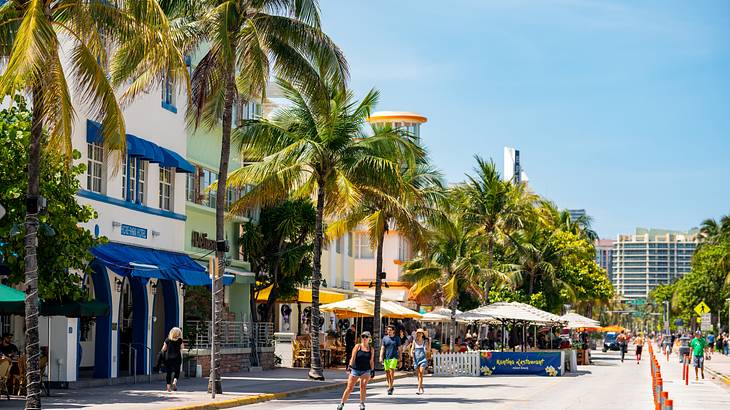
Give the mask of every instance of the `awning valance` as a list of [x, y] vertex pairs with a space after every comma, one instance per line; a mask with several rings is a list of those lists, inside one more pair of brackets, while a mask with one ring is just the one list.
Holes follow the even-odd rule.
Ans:
[[[39, 310], [40, 315], [45, 316], [87, 317], [102, 316], [108, 315], [109, 311], [109, 306], [104, 303], [96, 301], [83, 301], [66, 303], [50, 302], [40, 301]], [[25, 293], [19, 290], [0, 284], [0, 314], [5, 314], [24, 315], [25, 311]]]
[[[131, 134], [126, 134], [127, 153], [132, 156], [154, 163], [160, 164], [160, 166], [168, 168], [175, 168], [177, 172], [182, 172], [191, 173], [195, 172], [195, 167], [177, 153], [147, 140]], [[102, 143], [101, 125], [98, 123], [87, 119], [87, 143]]]
[[[337, 302], [344, 300], [348, 297], [344, 294], [320, 289], [319, 296], [320, 304], [325, 304]], [[303, 303], [312, 303], [312, 293], [310, 288], [299, 288], [297, 294], [296, 301]], [[256, 300], [259, 304], [267, 301], [271, 290], [271, 285], [258, 293]]]
[[104, 265], [112, 271], [122, 276], [130, 276], [148, 278], [169, 279], [193, 286], [209, 285], [211, 281], [204, 268], [185, 254], [116, 243], [110, 243], [91, 248], [91, 253]]

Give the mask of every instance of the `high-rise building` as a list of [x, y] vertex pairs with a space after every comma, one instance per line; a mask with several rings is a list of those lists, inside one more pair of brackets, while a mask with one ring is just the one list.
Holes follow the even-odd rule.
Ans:
[[606, 270], [609, 280], [613, 281], [613, 251], [615, 240], [607, 239], [600, 239], [595, 242], [596, 258], [596, 262], [602, 269]]
[[584, 209], [566, 209], [566, 211], [570, 214], [571, 220], [572, 221], [574, 221], [582, 217], [586, 217], [587, 215], [586, 210]]
[[660, 285], [672, 283], [690, 271], [691, 267], [691, 258], [697, 246], [697, 230], [686, 232], [637, 228], [635, 234], [619, 234], [613, 250], [613, 273], [612, 282], [616, 293], [626, 298], [646, 298], [651, 290]]
[[520, 157], [520, 150], [510, 147], [504, 147], [503, 162], [503, 171], [502, 176], [504, 181], [509, 181], [514, 183], [527, 182], [528, 178], [526, 173], [522, 168]]

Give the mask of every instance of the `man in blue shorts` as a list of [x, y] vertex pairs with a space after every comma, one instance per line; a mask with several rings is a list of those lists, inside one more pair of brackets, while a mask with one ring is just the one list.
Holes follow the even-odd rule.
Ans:
[[704, 379], [704, 352], [707, 345], [706, 340], [702, 336], [701, 330], [696, 330], [695, 337], [691, 340], [690, 345], [692, 352], [692, 362], [695, 369], [696, 382], [698, 379], [698, 367], [701, 371], [702, 379]]

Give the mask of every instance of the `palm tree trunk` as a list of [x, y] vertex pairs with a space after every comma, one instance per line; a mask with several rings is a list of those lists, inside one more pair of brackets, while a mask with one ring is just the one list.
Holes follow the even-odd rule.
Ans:
[[213, 285], [215, 312], [215, 342], [212, 348], [214, 352], [211, 368], [211, 381], [209, 385], [209, 393], [214, 387], [216, 394], [222, 394], [222, 387], [220, 369], [221, 356], [220, 351], [220, 341], [222, 333], [223, 317], [223, 294], [222, 277], [225, 271], [226, 244], [225, 237], [225, 227], [224, 223], [227, 197], [227, 176], [229, 164], [232, 123], [232, 109], [236, 94], [234, 71], [231, 66], [227, 72], [222, 127], [222, 135], [216, 202], [216, 239], [217, 245], [216, 254], [219, 275], [215, 278]]
[[33, 111], [30, 147], [28, 163], [28, 174], [27, 207], [25, 222], [26, 233], [25, 238], [25, 283], [26, 287], [25, 308], [25, 321], [26, 329], [25, 336], [27, 364], [26, 372], [27, 390], [25, 409], [41, 409], [41, 376], [39, 366], [40, 352], [38, 326], [38, 308], [39, 304], [38, 291], [38, 268], [36, 251], [38, 244], [37, 233], [39, 224], [37, 204], [40, 193], [40, 180], [42, 131], [42, 101], [40, 85], [35, 85], [33, 89]]
[[382, 288], [382, 278], [381, 273], [383, 270], [383, 244], [385, 233], [388, 229], [387, 222], [379, 235], [376, 251], [376, 271], [373, 324], [373, 344], [374, 352], [376, 352], [376, 367], [380, 369], [379, 356], [379, 349], [381, 337], [381, 310]]
[[528, 296], [530, 296], [533, 294], [535, 278], [535, 274], [532, 272], [530, 272], [529, 277], [530, 275], [529, 285], [529, 289]]
[[484, 305], [489, 305], [489, 294], [491, 287], [492, 283], [491, 279], [493, 266], [493, 260], [494, 244], [491, 232], [488, 236], [487, 250], [488, 262], [488, 274], [484, 284]]
[[325, 197], [324, 178], [318, 178], [318, 185], [315, 226], [314, 248], [312, 282], [312, 308], [310, 332], [311, 338], [311, 364], [309, 374], [309, 378], [317, 380], [324, 380], [323, 368], [322, 366], [319, 342], [320, 324], [321, 313], [319, 307], [319, 288], [321, 281], [321, 260], [323, 236], [323, 218]]

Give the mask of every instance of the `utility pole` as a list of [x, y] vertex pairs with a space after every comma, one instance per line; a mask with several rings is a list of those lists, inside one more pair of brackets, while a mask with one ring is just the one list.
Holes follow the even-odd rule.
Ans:
[[669, 314], [669, 301], [663, 301], [664, 313], [664, 332], [665, 336], [669, 336], [670, 335], [669, 324], [669, 319], [670, 321]]

